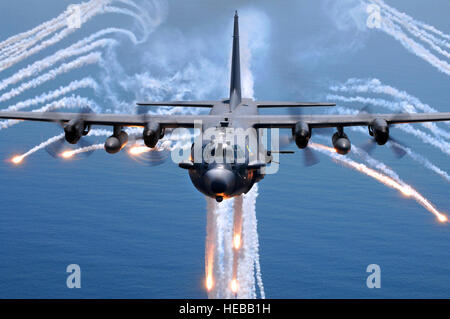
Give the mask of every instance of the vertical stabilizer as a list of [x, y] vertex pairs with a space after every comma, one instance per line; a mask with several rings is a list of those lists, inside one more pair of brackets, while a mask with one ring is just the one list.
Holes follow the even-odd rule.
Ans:
[[240, 59], [239, 36], [239, 30], [238, 15], [236, 10], [234, 18], [234, 23], [233, 44], [232, 55], [231, 72], [230, 95], [230, 106], [233, 110], [237, 105], [241, 103], [241, 84], [240, 63]]

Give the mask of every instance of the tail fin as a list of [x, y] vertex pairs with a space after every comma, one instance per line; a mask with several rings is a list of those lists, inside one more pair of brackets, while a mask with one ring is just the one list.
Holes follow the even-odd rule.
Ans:
[[233, 110], [237, 105], [241, 103], [242, 96], [241, 95], [241, 84], [240, 63], [240, 59], [239, 36], [239, 29], [238, 16], [237, 11], [235, 12], [234, 21], [233, 46], [232, 53], [231, 73], [230, 94], [230, 106]]

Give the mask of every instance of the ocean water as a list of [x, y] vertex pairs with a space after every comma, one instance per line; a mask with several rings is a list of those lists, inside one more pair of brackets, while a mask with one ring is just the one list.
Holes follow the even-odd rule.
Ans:
[[[35, 153], [17, 167], [8, 162], [12, 155], [21, 153], [59, 132], [53, 124], [22, 123], [0, 133], [0, 298], [203, 298], [204, 244], [206, 232], [206, 200], [192, 186], [186, 172], [170, 161], [158, 167], [142, 166], [123, 153], [113, 156], [99, 150], [86, 160], [56, 161], [43, 151]], [[265, 290], [267, 298], [448, 298], [450, 294], [450, 234], [448, 224], [442, 224], [420, 205], [370, 178], [319, 155], [321, 162], [316, 166], [304, 168], [299, 150], [295, 155], [283, 155], [279, 172], [264, 179], [259, 185], [257, 212], [260, 246], [260, 259]], [[255, 95], [261, 99], [301, 100], [324, 98], [328, 82], [342, 82], [351, 77], [373, 77], [406, 91], [441, 111], [449, 111], [449, 78], [406, 50], [393, 39], [380, 32], [371, 31], [363, 35], [357, 48], [330, 46], [337, 54], [322, 53], [312, 59], [299, 54], [300, 50], [328, 49], [325, 43], [313, 41], [313, 34], [326, 38], [329, 34], [317, 22], [328, 3], [290, 2], [284, 6], [275, 6], [268, 1], [243, 5], [239, 1], [208, 6], [202, 1], [170, 2], [167, 20], [153, 34], [149, 44], [159, 48], [162, 34], [177, 34], [170, 39], [205, 37], [207, 43], [214, 43], [214, 30], [228, 32], [233, 8], [266, 13], [270, 21], [269, 47], [262, 57], [254, 56]], [[373, 156], [383, 161], [432, 202], [439, 210], [450, 214], [449, 183], [408, 158], [396, 159], [387, 148], [377, 148]], [[1, 4], [2, 38], [30, 28], [60, 13], [69, 2], [49, 1], [44, 6], [33, 2], [27, 7], [24, 0]], [[437, 1], [434, 6], [425, 6], [419, 1], [396, 1], [394, 6], [449, 33], [448, 15], [450, 7], [447, 1]], [[446, 171], [450, 170], [448, 156], [394, 128], [393, 134]], [[97, 69], [89, 67], [66, 75], [39, 89], [33, 90], [16, 100], [53, 89], [83, 75], [96, 75]], [[368, 289], [366, 268], [370, 263], [381, 266], [381, 289]], [[81, 289], [68, 289], [66, 267], [70, 264], [81, 265]], [[228, 43], [220, 40], [213, 56], [226, 68]], [[87, 32], [110, 23], [107, 17], [101, 17], [87, 26]], [[185, 10], [200, 17], [198, 24], [178, 19]], [[350, 131], [350, 137], [356, 145], [367, 138]], [[297, 14], [311, 17], [296, 23], [290, 22]], [[119, 57], [125, 63], [131, 58], [121, 51]], [[3, 72], [2, 77], [14, 73], [17, 67]], [[203, 24], [211, 26], [211, 31], [198, 28]], [[208, 51], [201, 41], [199, 52]], [[349, 35], [345, 29], [337, 33]], [[90, 91], [84, 94], [96, 98]], [[220, 23], [215, 24], [214, 13]]]

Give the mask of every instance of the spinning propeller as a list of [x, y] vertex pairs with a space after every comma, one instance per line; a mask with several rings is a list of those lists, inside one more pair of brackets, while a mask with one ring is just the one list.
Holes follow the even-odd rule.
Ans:
[[[90, 126], [85, 124], [85, 120], [93, 113], [92, 108], [86, 107], [81, 109], [77, 118], [67, 123], [64, 123], [60, 121], [54, 121], [59, 127], [63, 129], [64, 135], [59, 139], [45, 147], [45, 149], [48, 153], [50, 155], [55, 158], [60, 158], [62, 155], [66, 147], [65, 142], [74, 145], [78, 145], [83, 148], [88, 147], [94, 145], [84, 137], [88, 134], [90, 130]], [[86, 152], [82, 152], [83, 156], [87, 157], [93, 153], [93, 151]]]
[[[374, 137], [370, 139], [364, 144], [360, 147], [368, 153], [368, 154], [372, 154], [377, 144], [379, 145], [383, 145], [390, 141], [388, 145], [394, 154], [398, 158], [402, 158], [406, 153], [405, 148], [406, 148], [405, 144], [392, 137], [389, 131], [390, 125], [386, 123], [386, 121], [379, 119], [375, 119], [369, 127], [369, 134]], [[365, 106], [364, 108], [360, 110], [358, 114], [375, 114], [369, 106]]]

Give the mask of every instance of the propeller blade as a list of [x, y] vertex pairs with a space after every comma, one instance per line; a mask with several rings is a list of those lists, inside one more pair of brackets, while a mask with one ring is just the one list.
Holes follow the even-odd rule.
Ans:
[[292, 135], [288, 134], [281, 134], [279, 137], [279, 148], [282, 149], [286, 148], [292, 144], [293, 140], [293, 139]]
[[[45, 147], [46, 151], [54, 158], [59, 158], [64, 150], [65, 139], [66, 138], [62, 137], [50, 145]], [[89, 114], [93, 114], [94, 112], [90, 107], [86, 106], [77, 111], [79, 112], [78, 119], [80, 120], [84, 120], [88, 118]], [[83, 137], [76, 143], [83, 148], [88, 147], [94, 144], [87, 140]], [[53, 121], [59, 128], [64, 130], [65, 124], [61, 121]], [[81, 153], [86, 157], [90, 156], [93, 152], [93, 150], [87, 152]], [[49, 112], [53, 112], [56, 110], [51, 110]], [[83, 135], [84, 135], [88, 132], [86, 131]]]
[[61, 137], [61, 138], [50, 144], [45, 147], [45, 149], [49, 155], [53, 157], [54, 158], [59, 158], [61, 153], [63, 152], [64, 144], [64, 137]]
[[148, 152], [143, 153], [141, 158], [144, 160], [145, 164], [149, 165], [150, 166], [157, 166], [163, 164], [167, 159], [169, 157], [170, 151], [166, 149], [160, 150], [156, 149], [154, 149]]
[[366, 105], [360, 110], [359, 110], [358, 114], [373, 114], [374, 112], [373, 107], [370, 105]]
[[367, 141], [367, 142], [360, 146], [361, 150], [362, 149], [369, 154], [372, 154], [376, 146], [376, 141], [372, 138]]
[[[397, 158], [401, 158], [406, 155], [406, 153], [405, 148], [406, 148], [405, 144], [399, 141], [392, 137], [390, 137], [389, 140], [389, 145], [394, 154]], [[393, 142], [395, 143], [392, 143]]]
[[308, 167], [316, 164], [319, 163], [319, 159], [313, 151], [308, 147], [306, 147], [303, 151], [304, 161], [304, 165]]
[[[87, 138], [83, 138], [77, 143], [81, 146], [79, 147], [86, 148], [91, 146], [94, 144], [91, 141], [86, 139]], [[91, 150], [86, 152], [80, 153], [85, 157], [89, 157], [94, 151], [95, 150]]]
[[[130, 143], [130, 151], [126, 153], [134, 160], [142, 164], [150, 166], [155, 166], [163, 164], [166, 161], [170, 154], [170, 150], [164, 147], [149, 149], [145, 145], [141, 144], [134, 144]], [[137, 152], [131, 151], [134, 147], [138, 147]], [[139, 137], [135, 137], [136, 141], [143, 138]]]
[[83, 107], [79, 110], [80, 115], [81, 114], [93, 114], [94, 112], [89, 106], [85, 106]]

